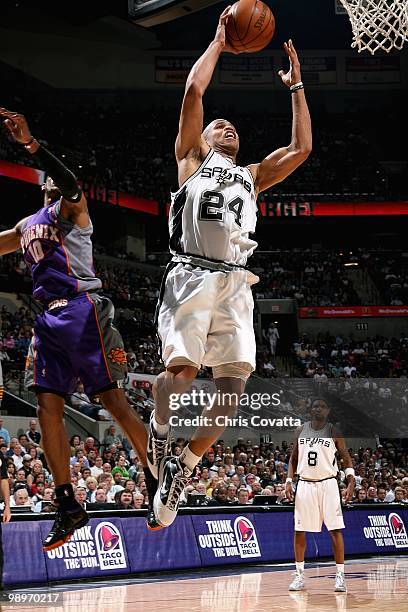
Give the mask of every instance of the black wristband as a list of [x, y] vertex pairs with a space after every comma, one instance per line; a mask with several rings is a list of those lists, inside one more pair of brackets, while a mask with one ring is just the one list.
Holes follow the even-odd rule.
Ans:
[[30, 145], [34, 142], [35, 138], [33, 136], [30, 141], [26, 143], [20, 143], [22, 147], [23, 146], [25, 147]]
[[82, 191], [78, 184], [75, 176], [63, 163], [44, 147], [40, 145], [37, 151], [31, 155], [38, 160], [39, 164], [53, 180], [61, 193], [64, 199], [77, 204], [80, 200], [82, 195]]

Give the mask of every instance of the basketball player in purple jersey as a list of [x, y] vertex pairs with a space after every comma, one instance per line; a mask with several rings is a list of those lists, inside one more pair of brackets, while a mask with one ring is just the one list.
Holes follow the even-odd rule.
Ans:
[[[147, 431], [135, 411], [131, 409], [124, 394], [123, 383], [126, 372], [126, 355], [120, 333], [113, 325], [114, 309], [110, 300], [96, 293], [103, 285], [94, 272], [91, 239], [93, 228], [88, 212], [86, 199], [71, 171], [32, 136], [24, 116], [0, 108], [0, 114], [13, 139], [24, 147], [48, 176], [44, 187], [45, 199], [44, 206], [34, 214], [22, 220], [12, 229], [0, 233], [0, 256], [21, 249], [33, 278], [33, 295], [44, 307], [43, 313], [37, 317], [26, 375], [26, 385], [36, 391], [38, 402], [38, 414], [42, 432], [42, 445], [56, 485], [56, 500], [58, 509], [53, 527], [44, 542], [44, 550], [50, 550], [67, 542], [75, 530], [88, 522], [87, 512], [75, 501], [69, 468], [70, 450], [63, 420], [65, 397], [73, 393], [78, 379], [82, 379], [87, 395], [98, 393], [104, 406], [117, 421], [127, 436], [141, 461], [146, 465]], [[146, 482], [151, 500], [156, 487], [155, 481], [146, 468]], [[149, 512], [148, 521], [149, 527], [154, 529], [156, 525], [153, 514]]]

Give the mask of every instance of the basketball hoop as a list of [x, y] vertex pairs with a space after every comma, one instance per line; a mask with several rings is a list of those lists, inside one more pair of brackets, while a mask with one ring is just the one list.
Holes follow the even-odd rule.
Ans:
[[374, 54], [377, 50], [382, 50], [388, 53], [395, 48], [401, 50], [404, 44], [408, 39], [408, 0], [340, 0], [348, 14], [352, 25], [353, 37], [352, 47], [357, 48], [358, 52], [367, 50]]

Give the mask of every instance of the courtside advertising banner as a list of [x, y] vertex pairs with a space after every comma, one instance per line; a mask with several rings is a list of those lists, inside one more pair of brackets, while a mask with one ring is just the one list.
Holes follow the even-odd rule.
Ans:
[[211, 515], [193, 516], [192, 521], [203, 566], [217, 564], [251, 562], [255, 560], [260, 561], [262, 557], [260, 539], [255, 524], [254, 515], [250, 514], [240, 515]]
[[[76, 532], [70, 542], [55, 550], [43, 553], [41, 540], [47, 535], [52, 521], [15, 521], [3, 526], [4, 584], [38, 583], [154, 571], [236, 564], [284, 561], [293, 562], [293, 508], [251, 512], [250, 507], [241, 506], [235, 513], [222, 514], [218, 512], [192, 515], [179, 515], [171, 527], [155, 532], [147, 531], [145, 517], [91, 519], [89, 524]], [[371, 507], [344, 509], [345, 527], [344, 533], [346, 555], [389, 554], [408, 555], [408, 508], [391, 504], [381, 508], [379, 503]], [[332, 556], [331, 537], [324, 526], [322, 532], [308, 534], [306, 557], [310, 560]]]
[[146, 519], [143, 517], [121, 518], [122, 530], [125, 535], [130, 569], [132, 573], [147, 571], [172, 570], [200, 567], [202, 564], [195, 541], [195, 537], [191, 516], [178, 516], [175, 522], [167, 528], [156, 531], [149, 531], [146, 527]]
[[[25, 583], [44, 583], [48, 581], [48, 576], [45, 557], [42, 548], [42, 536], [41, 525], [46, 522], [34, 521], [14, 521], [15, 517], [13, 515], [11, 523], [1, 524], [3, 553], [4, 561], [3, 580], [4, 584]], [[46, 525], [53, 524], [47, 521]]]
[[[345, 529], [343, 531], [346, 555], [363, 554], [382, 554], [387, 553], [408, 554], [408, 537], [407, 533], [408, 523], [408, 510], [396, 505], [396, 510], [384, 509], [378, 509], [379, 504], [372, 504], [372, 510], [354, 508], [349, 511], [344, 512]], [[319, 556], [322, 557], [331, 555], [331, 541], [328, 533], [325, 529], [321, 534], [315, 534]]]
[[[104, 520], [91, 519], [87, 526], [77, 529], [69, 542], [58, 548], [44, 553], [49, 580], [74, 579], [108, 575], [130, 573], [129, 564], [127, 556], [125, 540], [120, 519], [116, 518], [111, 518]], [[41, 521], [41, 537], [45, 538], [51, 527], [52, 523], [47, 521]]]

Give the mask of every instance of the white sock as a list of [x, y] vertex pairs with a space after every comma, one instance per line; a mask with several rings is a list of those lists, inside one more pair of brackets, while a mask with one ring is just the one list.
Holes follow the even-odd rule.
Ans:
[[169, 423], [165, 424], [161, 424], [156, 421], [155, 417], [155, 413], [153, 413], [152, 421], [153, 427], [159, 438], [164, 438], [167, 436], [169, 429]]
[[190, 449], [188, 445], [183, 449], [183, 450], [180, 456], [179, 455], [179, 460], [184, 463], [187, 467], [192, 472], [201, 459], [202, 458], [198, 456], [193, 453]]
[[302, 562], [295, 562], [296, 567], [296, 571], [300, 572], [304, 572], [304, 561]]
[[344, 564], [337, 564], [336, 562], [336, 572], [340, 572], [344, 573], [345, 569], [344, 571]]

